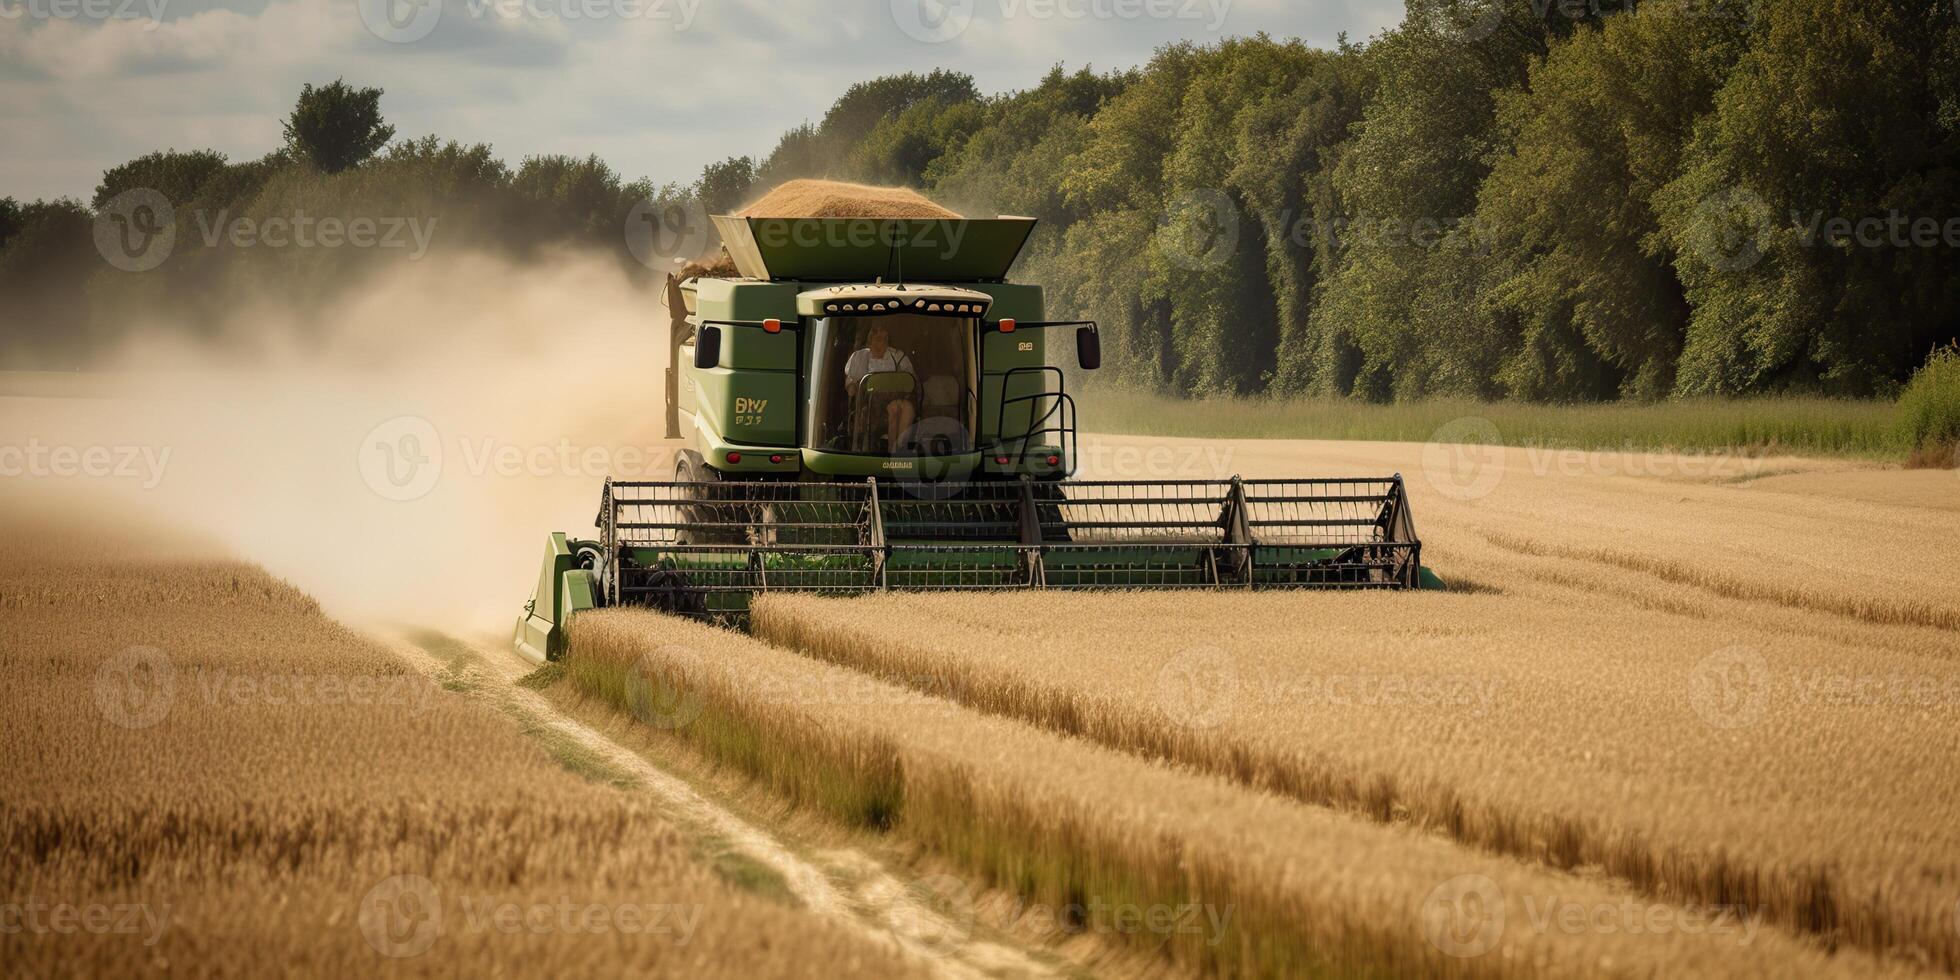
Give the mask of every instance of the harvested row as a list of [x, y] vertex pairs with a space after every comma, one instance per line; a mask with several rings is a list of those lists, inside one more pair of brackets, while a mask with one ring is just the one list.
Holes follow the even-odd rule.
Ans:
[[1686, 971], [1713, 976], [1882, 972], [1880, 963], [1862, 956], [1831, 957], [1774, 930], [1740, 936], [1561, 927], [1542, 915], [1550, 907], [1651, 910], [1595, 882], [1464, 849], [1410, 828], [1380, 826], [1235, 785], [1223, 778], [1170, 770], [1119, 752], [981, 713], [719, 630], [634, 609], [585, 614], [574, 624], [566, 677], [582, 691], [642, 718], [801, 804], [861, 827], [887, 829], [923, 844], [992, 883], [1055, 905], [1092, 902], [1180, 907], [1195, 903], [1231, 913], [1221, 942], [1194, 935], [1131, 935], [1181, 965], [1228, 974], [1656, 975]]
[[[1230, 468], [1249, 477], [1282, 477], [1304, 473], [1400, 472], [1406, 474], [1427, 560], [1449, 579], [1463, 556], [1489, 552], [1552, 556], [1630, 571], [1652, 580], [1756, 604], [1768, 610], [1823, 612], [1868, 625], [1919, 627], [1953, 633], [1960, 625], [1960, 510], [1914, 501], [1960, 497], [1960, 484], [1951, 473], [1904, 473], [1886, 470], [1844, 471], [1843, 465], [1798, 460], [1572, 452], [1513, 448], [1486, 452], [1423, 445], [1274, 441], [1234, 444]], [[1753, 482], [1756, 475], [1823, 466], [1832, 493], [1808, 493], [1802, 476]], [[1457, 473], [1449, 453], [1472, 452], [1470, 467]]]
[[8, 642], [1, 660], [0, 879], [9, 883], [8, 929], [0, 930], [0, 961], [20, 976], [149, 974], [262, 975], [275, 969], [295, 975], [562, 973], [736, 976], [921, 972], [918, 964], [811, 915], [735, 890], [690, 857], [689, 844], [650, 807], [613, 788], [575, 776], [490, 706], [450, 692], [322, 616], [309, 598], [250, 565], [169, 560], [147, 543], [80, 539], [73, 547], [36, 546], [47, 538], [22, 525], [5, 528], [6, 556], [0, 563], [0, 623]]
[[1953, 908], [1960, 891], [1960, 827], [1951, 819], [1960, 793], [1960, 664], [1873, 649], [1849, 665], [1840, 646], [1798, 633], [1623, 607], [1616, 599], [1547, 587], [1547, 595], [1201, 593], [1180, 596], [1040, 593], [945, 597], [894, 594], [847, 600], [776, 594], [756, 603], [752, 630], [762, 639], [914, 688], [1150, 759], [1167, 758], [1246, 785], [1389, 822], [1411, 821], [1483, 850], [1561, 868], [1600, 868], [1650, 896], [1673, 901], [1748, 904], [1790, 929], [1878, 951], [1897, 951], [1951, 970], [1960, 960]]

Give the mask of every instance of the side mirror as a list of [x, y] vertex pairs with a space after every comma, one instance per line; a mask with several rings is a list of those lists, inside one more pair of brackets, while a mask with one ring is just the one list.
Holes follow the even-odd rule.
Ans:
[[1084, 326], [1077, 329], [1076, 340], [1078, 363], [1083, 370], [1095, 370], [1100, 367], [1101, 359], [1098, 328], [1091, 326]]
[[694, 366], [698, 369], [710, 369], [718, 366], [721, 359], [721, 348], [722, 332], [719, 326], [704, 326], [698, 330], [694, 339]]

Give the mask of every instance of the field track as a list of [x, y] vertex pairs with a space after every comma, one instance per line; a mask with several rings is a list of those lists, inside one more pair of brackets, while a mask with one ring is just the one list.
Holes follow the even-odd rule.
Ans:
[[[439, 644], [439, 654], [416, 642], [421, 636], [392, 643], [397, 655], [435, 678], [460, 678], [471, 689], [535, 726], [549, 729], [635, 780], [670, 819], [712, 836], [716, 843], [744, 860], [757, 862], [781, 878], [784, 889], [803, 908], [879, 945], [915, 955], [934, 976], [957, 978], [993, 976], [1041, 977], [1059, 975], [1056, 967], [1014, 946], [972, 936], [973, 924], [945, 914], [908, 882], [896, 877], [872, 858], [832, 847], [818, 861], [789, 845], [774, 832], [740, 816], [678, 776], [655, 765], [596, 728], [572, 716], [528, 681], [530, 666], [498, 646], [481, 651], [454, 639]], [[849, 874], [841, 873], [839, 864], [848, 864]]]

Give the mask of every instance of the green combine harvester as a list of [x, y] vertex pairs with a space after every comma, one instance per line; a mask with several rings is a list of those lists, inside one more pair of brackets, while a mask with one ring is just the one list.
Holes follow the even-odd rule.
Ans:
[[1439, 584], [1423, 569], [1402, 478], [1110, 482], [1076, 480], [1076, 405], [1049, 353], [1057, 334], [1072, 333], [1077, 367], [1094, 371], [1101, 361], [1094, 323], [1046, 321], [1042, 288], [1005, 279], [1034, 227], [1034, 219], [713, 218], [740, 277], [668, 279], [673, 365], [666, 373], [667, 436], [685, 441], [672, 482], [607, 482], [591, 540], [551, 534], [536, 590], [515, 630], [518, 650], [539, 662], [560, 656], [568, 621], [583, 609], [636, 604], [712, 621], [741, 623], [756, 593], [785, 590], [856, 594], [887, 590], [1415, 588]]

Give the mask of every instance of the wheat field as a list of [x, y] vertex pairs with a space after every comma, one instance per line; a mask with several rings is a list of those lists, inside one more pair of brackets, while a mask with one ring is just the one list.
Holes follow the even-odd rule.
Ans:
[[[638, 610], [606, 610], [576, 621], [567, 660], [567, 682], [775, 789], [785, 798], [835, 818], [914, 841], [1001, 886], [1055, 903], [1092, 897], [1150, 905], [1200, 904], [1231, 910], [1231, 928], [1215, 940], [1184, 936], [1141, 936], [1182, 967], [1227, 975], [1461, 975], [1470, 976], [1874, 974], [1907, 967], [1859, 955], [1833, 957], [1776, 929], [1740, 937], [1533, 927], [1532, 911], [1551, 902], [1595, 910], [1658, 908], [1594, 879], [1475, 851], [1410, 826], [1386, 826], [1296, 802], [1210, 774], [1174, 769], [782, 650], [733, 633]], [[1435, 902], [1467, 875], [1488, 891], [1516, 923], [1465, 956], [1437, 931]]]
[[[768, 595], [757, 606], [753, 630], [765, 640], [987, 711], [1383, 822], [1414, 823], [1491, 854], [1609, 874], [1660, 900], [1748, 902], [1794, 932], [1952, 970], [1960, 965], [1960, 657], [1960, 509], [1954, 476], [1726, 461], [1733, 470], [1678, 472], [1660, 457], [1655, 474], [1569, 476], [1510, 449], [1506, 475], [1486, 496], [1457, 500], [1411, 478], [1426, 560], [1469, 590], [1457, 594], [889, 595], [847, 600]], [[1337, 473], [1421, 469], [1381, 448], [1314, 445], [1353, 457], [1314, 463]], [[1238, 467], [1259, 475], [1308, 472], [1272, 447], [1240, 445]]]
[[324, 616], [308, 596], [248, 564], [185, 556], [186, 542], [123, 535], [110, 521], [89, 518], [93, 534], [66, 537], [61, 517], [30, 521], [10, 506], [0, 558], [0, 751], [9, 761], [0, 771], [0, 958], [10, 975], [255, 975], [662, 974], [729, 976], [922, 972], [919, 964], [808, 914], [723, 883], [649, 805], [610, 785], [574, 774], [489, 705], [450, 692]]

